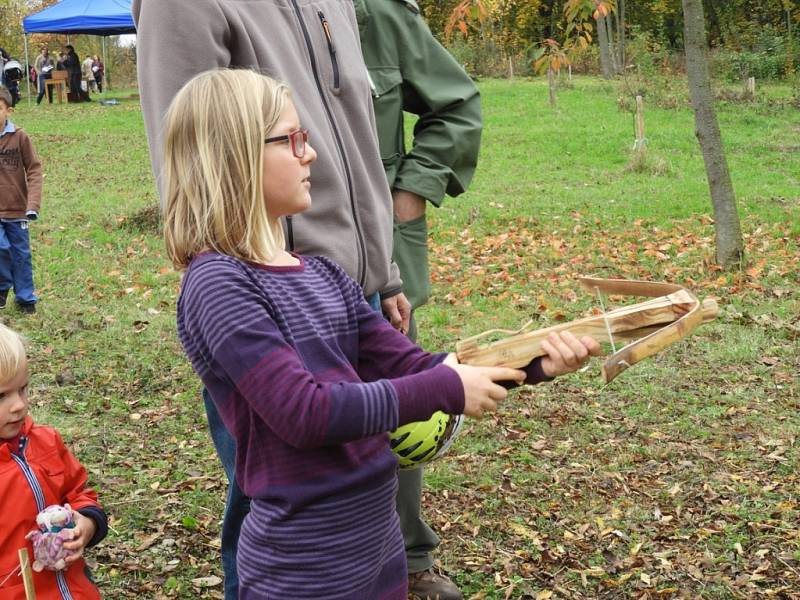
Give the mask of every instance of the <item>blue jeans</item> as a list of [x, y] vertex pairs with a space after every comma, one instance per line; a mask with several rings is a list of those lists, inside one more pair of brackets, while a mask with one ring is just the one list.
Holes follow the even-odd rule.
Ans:
[[[37, 105], [41, 102], [46, 92], [46, 81], [52, 78], [52, 74], [41, 74], [38, 79], [38, 95], [36, 101]], [[51, 104], [53, 101], [53, 91], [51, 87], [48, 94], [48, 99]]]
[[[236, 444], [235, 440], [225, 427], [207, 389], [205, 387], [202, 393], [211, 436], [229, 482], [228, 492], [221, 532], [221, 552], [224, 576], [224, 588], [225, 600], [237, 600], [239, 584], [236, 564], [238, 540], [244, 519], [250, 511], [250, 499], [242, 492], [235, 479]], [[366, 299], [374, 310], [380, 310], [380, 299], [377, 293]]]
[[0, 220], [0, 291], [7, 291], [13, 287], [17, 304], [29, 304], [37, 302], [38, 298], [34, 293], [32, 266], [32, 259], [29, 240], [28, 221]]
[[236, 444], [234, 439], [225, 427], [207, 389], [205, 387], [202, 393], [211, 436], [229, 482], [228, 491], [221, 532], [221, 553], [224, 577], [224, 590], [225, 600], [237, 600], [239, 583], [236, 565], [238, 540], [242, 524], [246, 516], [250, 511], [250, 499], [242, 492], [235, 479]]

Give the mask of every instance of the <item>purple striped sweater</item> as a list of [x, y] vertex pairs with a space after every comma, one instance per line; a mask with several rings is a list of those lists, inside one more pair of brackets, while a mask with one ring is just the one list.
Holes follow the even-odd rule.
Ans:
[[330, 259], [302, 257], [297, 268], [256, 265], [214, 253], [204, 253], [192, 262], [184, 277], [178, 305], [178, 334], [190, 361], [210, 393], [225, 424], [237, 442], [236, 478], [243, 491], [252, 498], [252, 511], [243, 525], [238, 558], [242, 598], [318, 598], [406, 599], [405, 557], [394, 502], [397, 462], [389, 448], [387, 432], [404, 423], [426, 419], [437, 409], [456, 415], [464, 410], [463, 390], [457, 373], [441, 363], [445, 355], [425, 353], [394, 329], [364, 301], [361, 289]]

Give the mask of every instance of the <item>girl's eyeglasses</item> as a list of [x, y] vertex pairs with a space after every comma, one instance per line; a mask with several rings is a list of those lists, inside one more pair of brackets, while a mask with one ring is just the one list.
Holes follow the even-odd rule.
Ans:
[[306, 150], [306, 146], [308, 139], [308, 130], [303, 128], [292, 131], [285, 135], [277, 136], [264, 139], [264, 144], [288, 140], [290, 144], [292, 152], [295, 157], [300, 159], [304, 157]]

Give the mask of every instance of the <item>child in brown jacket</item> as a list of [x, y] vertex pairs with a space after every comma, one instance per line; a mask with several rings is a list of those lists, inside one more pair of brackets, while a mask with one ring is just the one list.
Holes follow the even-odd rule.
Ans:
[[5, 308], [9, 289], [13, 286], [17, 305], [22, 312], [31, 314], [36, 312], [37, 297], [34, 292], [31, 255], [28, 226], [30, 221], [37, 220], [41, 202], [42, 180], [42, 166], [30, 139], [24, 131], [14, 126], [8, 115], [13, 111], [11, 93], [0, 85], [0, 308]]

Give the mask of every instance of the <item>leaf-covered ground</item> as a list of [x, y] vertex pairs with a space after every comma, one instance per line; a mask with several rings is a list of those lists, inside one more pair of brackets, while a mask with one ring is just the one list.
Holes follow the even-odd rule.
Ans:
[[[574, 278], [583, 274], [679, 282], [720, 303], [721, 315], [690, 338], [629, 370], [604, 387], [597, 362], [586, 372], [514, 393], [495, 416], [470, 423], [448, 457], [427, 469], [424, 511], [443, 539], [437, 558], [473, 598], [800, 598], [799, 368], [800, 304], [800, 159], [796, 150], [800, 126], [797, 110], [779, 101], [788, 88], [769, 89], [771, 102], [720, 105], [720, 119], [739, 201], [749, 261], [743, 272], [723, 273], [714, 266], [714, 232], [706, 183], [685, 98], [672, 110], [647, 108], [648, 161], [631, 169], [632, 116], [617, 110], [617, 88], [584, 79], [559, 93], [559, 111], [550, 111], [542, 82], [481, 82], [487, 123], [479, 171], [468, 194], [431, 213], [433, 297], [419, 315], [422, 345], [432, 349], [452, 348], [457, 340], [494, 327], [517, 328], [531, 318], [541, 327], [599, 311], [596, 299], [580, 290]], [[90, 556], [106, 599], [221, 598], [218, 534], [226, 485], [206, 431], [198, 382], [181, 354], [174, 332], [174, 305], [180, 280], [163, 255], [138, 100], [123, 96], [119, 106], [20, 106], [14, 120], [30, 132], [46, 166], [43, 218], [32, 229], [36, 278], [42, 298], [38, 315], [29, 319], [10, 307], [2, 318], [30, 339], [34, 418], [57, 426], [86, 466], [111, 517], [112, 532]], [[606, 309], [629, 300], [605, 298]]]
[[[455, 450], [456, 455], [431, 468], [427, 479], [437, 484], [425, 496], [446, 541], [445, 564], [480, 598], [708, 597], [712, 598], [795, 597], [800, 587], [797, 453], [800, 398], [797, 387], [799, 323], [797, 289], [798, 247], [786, 224], [776, 224], [747, 234], [747, 249], [755, 264], [745, 273], [724, 276], [708, 265], [713, 249], [708, 219], [681, 220], [668, 229], [635, 222], [627, 231], [610, 231], [575, 213], [574, 227], [554, 231], [522, 218], [506, 224], [502, 233], [473, 240], [470, 231], [453, 232], [435, 249], [434, 272], [441, 291], [435, 310], [454, 325], [444, 327], [449, 339], [458, 339], [476, 314], [489, 313], [485, 297], [502, 298], [509, 314], [491, 315], [493, 321], [522, 324], [521, 314], [538, 319], [542, 326], [582, 316], [596, 300], [578, 289], [575, 279], [585, 273], [686, 283], [701, 295], [717, 298], [723, 308], [717, 321], [654, 358], [632, 368], [606, 387], [600, 383], [599, 369], [518, 393], [495, 417], [472, 427]], [[487, 327], [478, 317], [468, 333]], [[582, 238], [581, 231], [593, 231], [592, 239]]]

